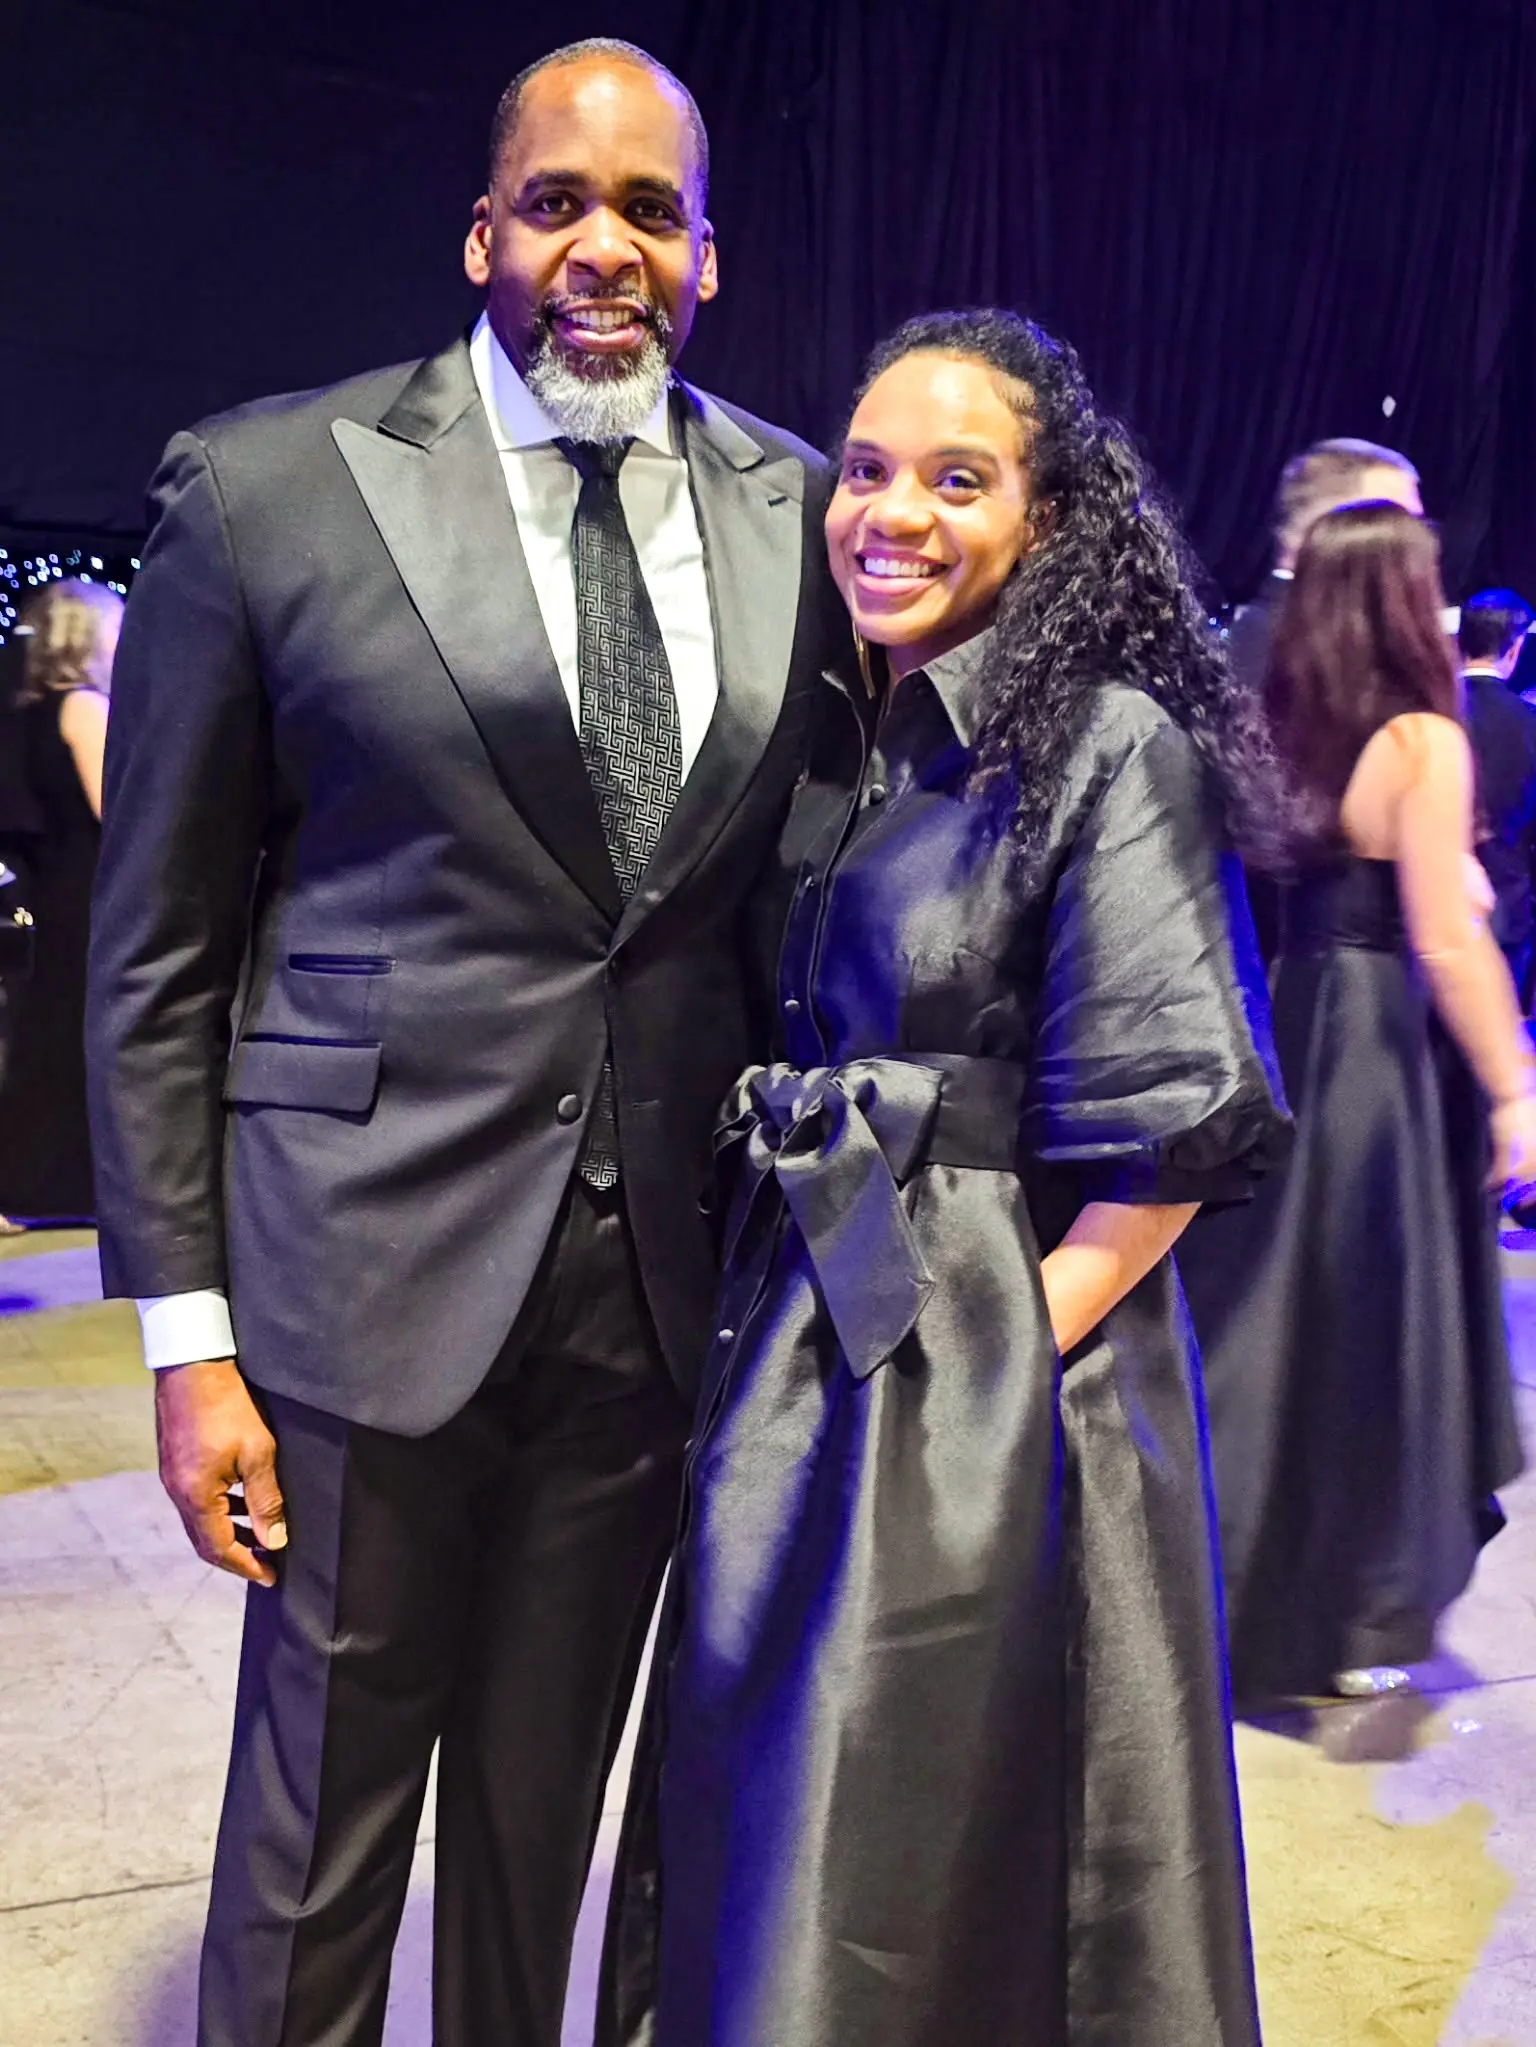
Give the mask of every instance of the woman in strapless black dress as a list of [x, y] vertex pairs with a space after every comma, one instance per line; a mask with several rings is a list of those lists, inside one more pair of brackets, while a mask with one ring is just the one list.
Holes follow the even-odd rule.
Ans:
[[1472, 879], [1472, 777], [1454, 666], [1444, 633], [1434, 532], [1401, 508], [1366, 504], [1331, 513], [1311, 531], [1278, 627], [1265, 697], [1302, 806], [1300, 865], [1285, 894], [1282, 946], [1271, 979], [1277, 1050], [1298, 1133], [1292, 1160], [1243, 1207], [1202, 1215], [1177, 1251], [1204, 1358], [1236, 1701], [1251, 1708], [1276, 1698], [1383, 1689], [1432, 1649], [1437, 1618], [1465, 1587], [1497, 1515], [1491, 1496], [1521, 1470], [1498, 1274], [1494, 1177], [1529, 1173], [1533, 1136], [1530, 1060], [1507, 970], [1481, 919]]

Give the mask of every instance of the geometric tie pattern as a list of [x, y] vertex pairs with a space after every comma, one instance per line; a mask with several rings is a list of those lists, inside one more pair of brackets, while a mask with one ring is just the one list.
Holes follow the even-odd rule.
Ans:
[[[636, 891], [679, 793], [682, 780], [681, 736], [671, 668], [619, 495], [618, 475], [630, 444], [579, 443], [561, 439], [557, 444], [582, 478], [571, 534], [578, 635], [579, 740], [597, 803], [611, 862], [624, 900]], [[593, 1187], [611, 1187], [618, 1178], [618, 1144], [611, 1065], [606, 1063], [588, 1127], [580, 1174]]]
[[668, 658], [620, 499], [618, 474], [630, 445], [559, 442], [582, 480], [571, 533], [577, 615], [580, 743], [593, 785], [613, 866], [625, 899], [636, 890], [678, 796], [682, 779], [681, 741], [675, 690]]

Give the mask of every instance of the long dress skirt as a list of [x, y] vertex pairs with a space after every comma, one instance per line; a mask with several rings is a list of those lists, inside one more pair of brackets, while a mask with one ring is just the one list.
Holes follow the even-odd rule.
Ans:
[[1497, 1260], [1496, 1199], [1487, 1189], [1486, 1111], [1467, 1066], [1438, 1025], [1407, 948], [1391, 864], [1357, 859], [1299, 885], [1286, 906], [1287, 937], [1271, 981], [1278, 1052], [1298, 1131], [1292, 1159], [1243, 1207], [1200, 1217], [1176, 1253], [1204, 1354], [1236, 1698], [1244, 1705], [1330, 1692], [1343, 1670], [1412, 1663], [1431, 1654], [1438, 1616], [1467, 1587], [1482, 1543], [1501, 1521], [1493, 1494], [1522, 1469]]

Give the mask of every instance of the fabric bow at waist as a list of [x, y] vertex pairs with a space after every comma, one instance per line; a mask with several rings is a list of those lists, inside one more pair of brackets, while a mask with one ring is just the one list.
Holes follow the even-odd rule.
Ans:
[[960, 1057], [923, 1059], [891, 1056], [802, 1071], [783, 1064], [748, 1069], [727, 1105], [715, 1143], [724, 1173], [737, 1175], [726, 1255], [732, 1254], [758, 1191], [772, 1175], [806, 1245], [819, 1289], [852, 1372], [861, 1379], [872, 1374], [914, 1328], [935, 1286], [911, 1230], [898, 1190], [921, 1165], [939, 1163], [1007, 1171], [1016, 1165], [1025, 1069], [1009, 1062]]

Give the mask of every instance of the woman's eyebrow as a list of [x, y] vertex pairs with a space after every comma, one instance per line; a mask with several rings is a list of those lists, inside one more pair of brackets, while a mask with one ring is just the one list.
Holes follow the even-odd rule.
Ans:
[[[978, 441], [949, 444], [924, 451], [923, 460], [960, 460], [996, 464], [999, 458], [996, 451], [990, 444]], [[845, 443], [844, 455], [852, 454], [885, 456], [887, 451], [878, 443], [860, 439], [851, 439]]]
[[990, 444], [982, 442], [948, 444], [931, 451], [932, 459], [976, 461], [996, 463], [998, 459], [996, 451]]

